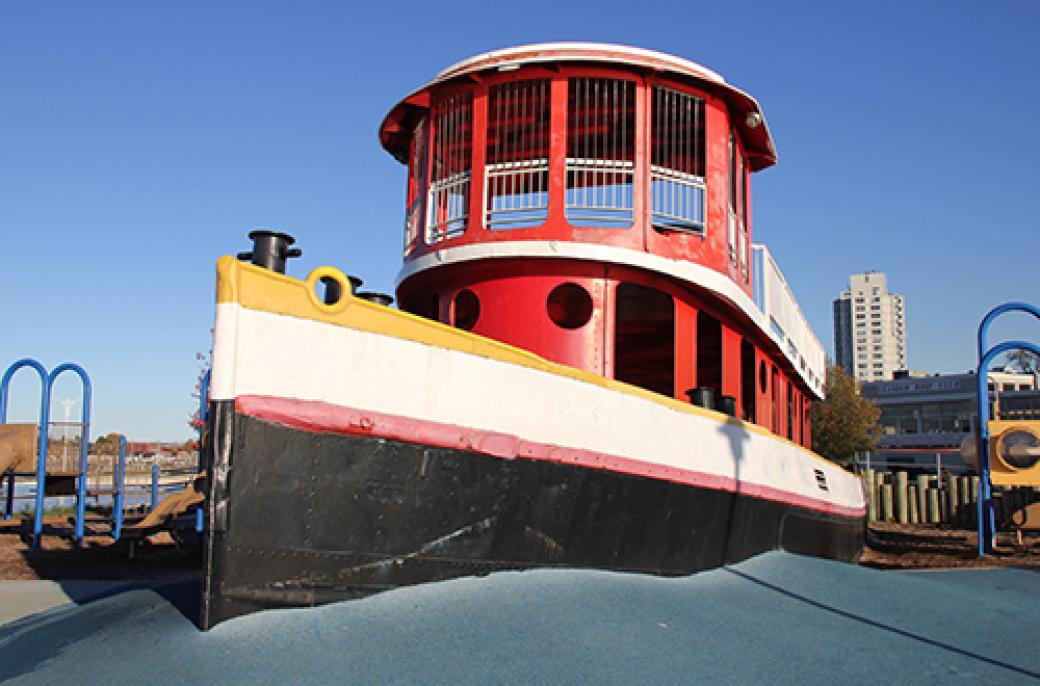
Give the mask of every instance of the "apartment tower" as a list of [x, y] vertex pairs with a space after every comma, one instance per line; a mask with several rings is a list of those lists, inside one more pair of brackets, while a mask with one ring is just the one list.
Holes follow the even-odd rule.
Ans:
[[859, 381], [879, 381], [892, 379], [896, 370], [907, 368], [907, 352], [904, 296], [889, 293], [885, 273], [871, 271], [850, 276], [849, 289], [833, 301], [835, 354], [837, 363]]

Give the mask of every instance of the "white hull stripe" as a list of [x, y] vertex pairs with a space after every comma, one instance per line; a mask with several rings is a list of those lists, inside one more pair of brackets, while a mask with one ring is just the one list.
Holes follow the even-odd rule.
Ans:
[[233, 302], [217, 304], [211, 399], [233, 400], [247, 395], [321, 402], [333, 407], [351, 408], [376, 416], [407, 418], [414, 423], [463, 427], [490, 435], [518, 437], [535, 444], [645, 462], [645, 469], [686, 471], [739, 482], [741, 488], [775, 489], [795, 496], [855, 510], [865, 503], [859, 479], [797, 445], [756, 426], [664, 399], [654, 399], [560, 374], [385, 334], [250, 309]]

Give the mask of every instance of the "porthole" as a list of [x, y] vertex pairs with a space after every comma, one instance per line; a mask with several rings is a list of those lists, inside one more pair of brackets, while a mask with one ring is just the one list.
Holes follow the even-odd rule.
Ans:
[[461, 329], [467, 330], [472, 330], [478, 321], [480, 313], [480, 305], [479, 300], [473, 292], [465, 288], [457, 294], [454, 299], [454, 326]]
[[551, 320], [560, 327], [566, 329], [577, 329], [582, 327], [591, 319], [593, 308], [591, 296], [584, 288], [574, 283], [567, 282], [556, 286], [549, 295], [547, 301], [547, 313]]
[[759, 375], [760, 391], [765, 394], [768, 390], [768, 375], [766, 365], [764, 361], [760, 361], [759, 370]]

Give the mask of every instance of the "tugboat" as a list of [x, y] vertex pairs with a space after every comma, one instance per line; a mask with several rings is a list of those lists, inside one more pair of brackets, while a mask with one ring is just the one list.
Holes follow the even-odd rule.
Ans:
[[394, 310], [388, 297], [358, 292], [359, 281], [334, 267], [320, 267], [301, 280], [284, 275], [286, 260], [298, 254], [289, 235], [255, 231], [252, 252], [219, 259], [206, 458], [208, 470], [202, 626], [268, 607], [315, 605], [411, 584], [507, 569], [559, 566], [679, 576], [776, 549], [843, 560], [855, 560], [863, 544], [865, 505], [859, 479], [811, 452], [810, 404], [821, 397], [825, 355], [769, 251], [752, 242], [750, 175], [775, 163], [776, 153], [759, 103], [711, 70], [672, 55], [617, 45], [555, 42], [483, 53], [453, 65], [394, 106], [378, 130], [383, 148], [408, 168], [403, 254]]

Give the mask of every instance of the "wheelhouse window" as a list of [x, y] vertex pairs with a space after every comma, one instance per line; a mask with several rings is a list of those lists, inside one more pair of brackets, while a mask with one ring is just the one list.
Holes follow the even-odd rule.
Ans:
[[623, 228], [631, 226], [634, 219], [635, 125], [635, 83], [624, 80], [582, 77], [568, 79], [568, 115], [566, 165], [565, 215], [572, 225]]
[[745, 281], [749, 280], [748, 257], [749, 244], [747, 220], [747, 211], [746, 162], [735, 133], [731, 131], [729, 139], [729, 196], [728, 219], [728, 242], [731, 262], [738, 263], [741, 274]]
[[493, 230], [536, 226], [544, 222], [548, 215], [549, 143], [550, 120], [550, 81], [544, 79], [505, 83], [489, 88], [485, 184], [485, 225]]
[[674, 397], [675, 342], [674, 304], [671, 296], [653, 288], [636, 284], [622, 283], [617, 287], [616, 296], [614, 375], [617, 379], [669, 397]]
[[740, 188], [738, 211], [738, 251], [741, 274], [746, 283], [749, 279], [749, 262], [748, 253], [750, 248], [748, 214], [748, 194], [747, 185], [748, 177], [746, 167], [746, 161], [742, 152], [738, 154], [738, 177]]
[[703, 232], [705, 227], [705, 168], [704, 101], [700, 98], [668, 88], [654, 86], [653, 91], [653, 109], [651, 117], [651, 215], [653, 226], [658, 229]]
[[406, 255], [414, 249], [421, 233], [424, 216], [422, 210], [427, 191], [426, 185], [427, 163], [427, 132], [426, 119], [422, 118], [418, 123], [413, 132], [411, 143], [408, 185], [407, 190], [407, 206], [405, 224], [404, 251]]
[[465, 231], [467, 225], [470, 187], [472, 134], [472, 96], [468, 92], [445, 98], [432, 107], [433, 135], [431, 177], [428, 197], [427, 242], [431, 244], [460, 235]]

